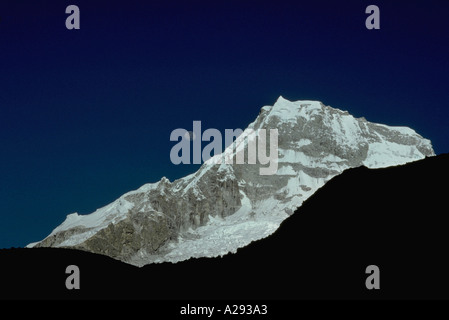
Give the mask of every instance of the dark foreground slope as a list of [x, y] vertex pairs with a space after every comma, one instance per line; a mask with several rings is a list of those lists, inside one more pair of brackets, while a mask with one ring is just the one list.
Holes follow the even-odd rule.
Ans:
[[[74, 250], [42, 248], [38, 249], [9, 249], [0, 251], [0, 298], [97, 298], [202, 299], [242, 299], [355, 298], [449, 298], [449, 261], [448, 257], [449, 227], [448, 205], [449, 155], [441, 155], [402, 166], [372, 170], [362, 167], [348, 170], [330, 181], [314, 195], [271, 236], [239, 250], [236, 254], [214, 259], [196, 259], [176, 264], [149, 265], [140, 269], [103, 256]], [[380, 269], [380, 290], [367, 290], [365, 286], [365, 270], [368, 265], [377, 265]], [[77, 265], [80, 270], [80, 290], [68, 290], [65, 286], [67, 265]]]

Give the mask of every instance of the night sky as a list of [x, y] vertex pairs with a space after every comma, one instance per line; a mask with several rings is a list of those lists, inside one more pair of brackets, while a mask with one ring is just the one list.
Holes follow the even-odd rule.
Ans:
[[[42, 1], [0, 0], [0, 248], [19, 247], [44, 238], [72, 212], [87, 214], [111, 202], [124, 193], [165, 176], [172, 180], [196, 171], [198, 165], [173, 165], [170, 161], [170, 150], [175, 143], [169, 140], [171, 131], [177, 128], [192, 129], [193, 120], [201, 120], [203, 129], [244, 128], [257, 117], [261, 106], [273, 104], [280, 95], [290, 100], [311, 99], [348, 111], [356, 117], [363, 116], [370, 121], [411, 127], [432, 141], [436, 154], [449, 152], [449, 1], [306, 1], [116, 1]], [[367, 30], [365, 7], [375, 3], [380, 9], [380, 30]], [[73, 3], [80, 8], [80, 30], [67, 30], [65, 8]]]

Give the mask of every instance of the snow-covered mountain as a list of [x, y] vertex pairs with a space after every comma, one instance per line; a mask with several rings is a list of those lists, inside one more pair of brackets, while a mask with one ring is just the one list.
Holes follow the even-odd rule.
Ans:
[[[40, 242], [30, 244], [29, 247], [70, 247], [102, 254], [139, 266], [155, 262], [169, 261], [176, 262], [195, 257], [214, 257], [226, 254], [273, 233], [284, 219], [330, 179], [348, 168], [364, 165], [371, 168], [383, 167], [402, 164], [434, 155], [431, 142], [407, 127], [394, 127], [369, 122], [362, 118], [355, 118], [347, 112], [324, 105], [318, 101], [298, 101], [292, 102], [280, 97], [273, 106], [264, 106], [255, 121], [221, 155], [217, 155], [204, 163], [197, 172], [172, 182], [165, 178], [156, 183], [146, 184], [137, 190], [129, 192], [110, 204], [88, 215], [69, 214], [65, 221]], [[263, 175], [259, 173], [260, 164], [228, 164], [216, 160], [235, 155], [236, 150], [247, 149], [247, 136], [259, 129], [278, 129], [278, 169], [275, 175]]]

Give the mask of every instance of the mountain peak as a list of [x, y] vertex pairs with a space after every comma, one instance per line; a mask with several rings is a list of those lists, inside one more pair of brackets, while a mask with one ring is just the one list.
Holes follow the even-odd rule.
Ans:
[[282, 103], [284, 101], [291, 102], [287, 99], [285, 99], [281, 94], [277, 99], [275, 103], [275, 104], [278, 103]]
[[421, 159], [434, 154], [430, 141], [417, 134], [414, 130], [404, 127], [392, 127], [355, 118], [347, 112], [329, 107], [318, 101], [306, 100], [290, 101], [280, 96], [274, 105], [263, 107], [255, 121], [249, 125], [239, 138], [224, 151], [225, 156], [235, 156], [238, 139], [240, 148], [247, 154], [248, 145], [245, 138], [251, 130], [278, 129], [278, 169], [274, 175], [264, 176], [259, 173], [260, 163], [253, 164], [217, 163], [212, 161], [217, 155], [209, 160], [195, 173], [171, 182], [163, 178], [157, 183], [147, 184], [136, 190], [127, 193], [109, 205], [85, 216], [70, 216], [46, 238], [33, 246], [70, 247], [103, 254], [137, 265], [166, 261], [176, 262], [195, 257], [213, 257], [223, 255], [272, 234], [285, 219], [309, 197], [329, 180], [347, 169], [364, 165], [373, 168], [397, 165]]

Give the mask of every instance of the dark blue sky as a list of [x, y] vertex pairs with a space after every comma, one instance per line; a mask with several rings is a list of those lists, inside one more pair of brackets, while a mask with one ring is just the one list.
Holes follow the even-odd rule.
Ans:
[[[46, 236], [72, 212], [89, 213], [107, 204], [126, 192], [165, 176], [172, 180], [197, 170], [198, 165], [172, 165], [169, 155], [173, 143], [168, 138], [175, 128], [192, 128], [192, 120], [201, 120], [203, 128], [244, 128], [257, 116], [261, 106], [273, 104], [280, 94], [291, 100], [315, 99], [375, 122], [409, 126], [432, 141], [437, 153], [449, 152], [449, 17], [449, 1], [227, 1], [61, 1], [1, 0], [0, 9], [0, 247], [23, 246]], [[65, 8], [72, 3], [78, 5], [81, 12], [81, 30], [65, 29]], [[365, 9], [371, 3], [380, 7], [380, 30], [367, 30]]]

